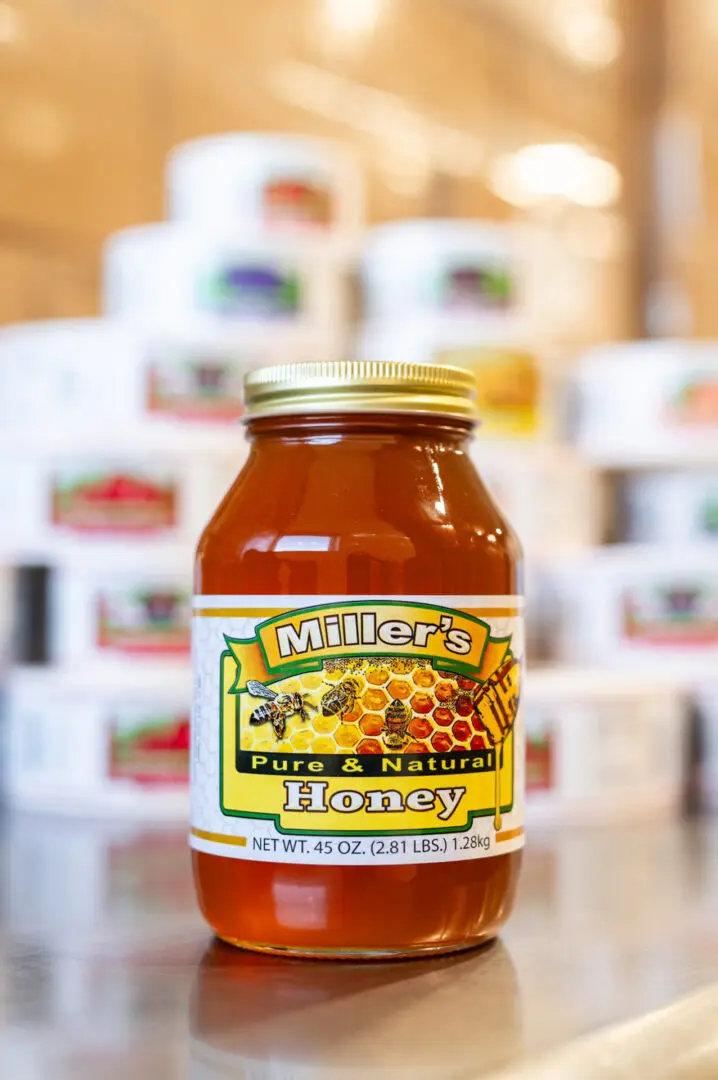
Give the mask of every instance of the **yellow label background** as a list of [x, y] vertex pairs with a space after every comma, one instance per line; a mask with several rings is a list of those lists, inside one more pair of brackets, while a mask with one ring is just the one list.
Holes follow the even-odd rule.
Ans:
[[[268, 674], [258, 639], [245, 642], [228, 642], [232, 651], [222, 654], [221, 703], [222, 743], [222, 811], [240, 816], [274, 817], [279, 830], [300, 833], [377, 835], [465, 830], [476, 816], [494, 816], [496, 808], [497, 777], [493, 768], [474, 769], [470, 766], [479, 753], [471, 750], [432, 755], [437, 762], [437, 771], [429, 771], [425, 760], [422, 772], [406, 772], [406, 762], [400, 775], [390, 768], [401, 755], [386, 753], [379, 760], [386, 762], [386, 772], [367, 776], [353, 769], [368, 756], [349, 752], [339, 759], [344, 772], [337, 777], [310, 771], [305, 763], [296, 773], [290, 760], [284, 773], [237, 772], [237, 704], [239, 699], [242, 730], [247, 728], [250, 713], [260, 704], [257, 698], [242, 692], [248, 679], [257, 679], [282, 694], [284, 682], [297, 682], [290, 676], [278, 682], [275, 675]], [[423, 811], [404, 809], [401, 813], [357, 811], [349, 813], [337, 811], [328, 806], [332, 794], [343, 791], [398, 791], [404, 798], [419, 788], [435, 792], [437, 788], [466, 789], [456, 809], [448, 820], [438, 817], [444, 808], [437, 798], [433, 809]], [[445, 652], [446, 660], [476, 663], [472, 677], [485, 682], [505, 658], [509, 643], [507, 639], [490, 640], [488, 626], [452, 614], [454, 627], [471, 629], [473, 644], [471, 653], [457, 658], [456, 654]], [[284, 811], [287, 795], [284, 780], [319, 781], [327, 784], [323, 797], [328, 809], [322, 813]], [[514, 801], [514, 732], [509, 734], [503, 744], [500, 774], [500, 811], [508, 813]], [[438, 609], [392, 605], [384, 610], [386, 618], [437, 622]], [[308, 659], [319, 662], [331, 656], [367, 655], [367, 646], [342, 646], [291, 658], [296, 663]], [[381, 647], [381, 655], [440, 656], [439, 641], [424, 650], [414, 645]], [[288, 661], [278, 656], [266, 627], [263, 634], [269, 661], [285, 667]], [[342, 613], [375, 610], [367, 603], [337, 609]], [[314, 612], [294, 614], [295, 624]], [[443, 762], [454, 762], [454, 770], [440, 768]], [[263, 755], [271, 762], [274, 756], [268, 748]], [[326, 606], [317, 613], [329, 614], [333, 610]], [[379, 755], [370, 757], [375, 764]]]
[[[277, 814], [280, 829], [305, 833], [315, 831], [337, 833], [341, 832], [374, 833], [389, 832], [454, 830], [469, 825], [469, 810], [493, 814], [495, 809], [495, 774], [493, 768], [478, 772], [467, 767], [463, 770], [413, 773], [400, 776], [389, 771], [384, 775], [367, 777], [351, 771], [337, 778], [311, 772], [267, 774], [238, 773], [235, 768], [236, 750], [235, 695], [228, 692], [236, 677], [236, 665], [231, 657], [225, 655], [223, 677], [223, 807], [226, 812], [267, 816]], [[352, 813], [337, 812], [329, 808], [326, 813], [287, 812], [282, 809], [286, 800], [285, 779], [322, 781], [327, 783], [326, 800], [335, 792], [351, 789], [361, 792], [373, 790], [397, 790], [403, 795], [420, 788], [434, 790], [438, 787], [466, 787], [466, 792], [451, 819], [443, 820], [437, 815], [443, 808], [438, 803], [434, 810], [397, 813], [369, 813], [363, 810]], [[505, 813], [513, 802], [514, 771], [513, 766], [514, 734], [510, 733], [503, 746], [503, 764], [500, 770], [502, 808]], [[361, 762], [362, 755], [349, 755], [346, 760]], [[472, 758], [469, 751], [450, 756]], [[390, 762], [395, 755], [385, 755]]]

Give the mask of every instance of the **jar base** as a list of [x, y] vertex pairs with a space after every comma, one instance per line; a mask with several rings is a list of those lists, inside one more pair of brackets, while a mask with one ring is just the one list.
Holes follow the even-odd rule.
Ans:
[[350, 962], [365, 961], [387, 961], [428, 958], [468, 951], [481, 948], [491, 944], [498, 935], [494, 932], [469, 941], [456, 944], [434, 944], [389, 948], [343, 948], [330, 946], [314, 948], [251, 942], [218, 934], [217, 937], [226, 944], [238, 949], [271, 955], [297, 959], [346, 961]]

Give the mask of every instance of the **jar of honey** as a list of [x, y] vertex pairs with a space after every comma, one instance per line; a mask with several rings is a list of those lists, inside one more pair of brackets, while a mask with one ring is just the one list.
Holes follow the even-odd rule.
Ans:
[[512, 908], [523, 844], [524, 737], [519, 709], [523, 655], [520, 545], [488, 494], [470, 459], [469, 444], [477, 419], [473, 376], [459, 369], [426, 364], [338, 361], [262, 368], [246, 377], [246, 426], [252, 446], [245, 466], [204, 532], [197, 553], [193, 626], [194, 699], [191, 768], [191, 844], [199, 904], [209, 924], [226, 942], [268, 952], [344, 958], [413, 956], [463, 949], [494, 938]]

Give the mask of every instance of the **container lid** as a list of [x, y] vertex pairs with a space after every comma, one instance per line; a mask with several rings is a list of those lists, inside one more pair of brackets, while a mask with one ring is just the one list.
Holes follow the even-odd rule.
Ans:
[[267, 132], [240, 132], [223, 133], [204, 136], [178, 144], [170, 151], [168, 162], [171, 169], [181, 162], [184, 167], [187, 159], [204, 158], [217, 155], [237, 160], [238, 164], [244, 164], [247, 158], [264, 158], [275, 164], [277, 160], [291, 168], [297, 160], [301, 162], [324, 164], [331, 155], [349, 156], [346, 146], [338, 140], [287, 133]]
[[478, 423], [475, 377], [469, 371], [446, 365], [397, 361], [336, 361], [286, 364], [256, 369], [245, 377], [245, 418], [297, 414], [360, 413], [413, 413], [454, 417]]

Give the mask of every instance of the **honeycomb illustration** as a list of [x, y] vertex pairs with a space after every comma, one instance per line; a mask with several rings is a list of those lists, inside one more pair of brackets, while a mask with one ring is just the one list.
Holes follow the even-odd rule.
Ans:
[[432, 669], [427, 660], [409, 657], [326, 660], [322, 671], [301, 675], [271, 685], [278, 695], [302, 694], [305, 705], [305, 718], [294, 712], [287, 716], [283, 739], [277, 739], [269, 722], [256, 726], [249, 723], [250, 715], [262, 702], [248, 694], [240, 695], [240, 747], [243, 751], [328, 754], [432, 753], [457, 750], [474, 751], [489, 748], [508, 734], [517, 710], [520, 666], [510, 653], [496, 673], [483, 686], [467, 677]]

